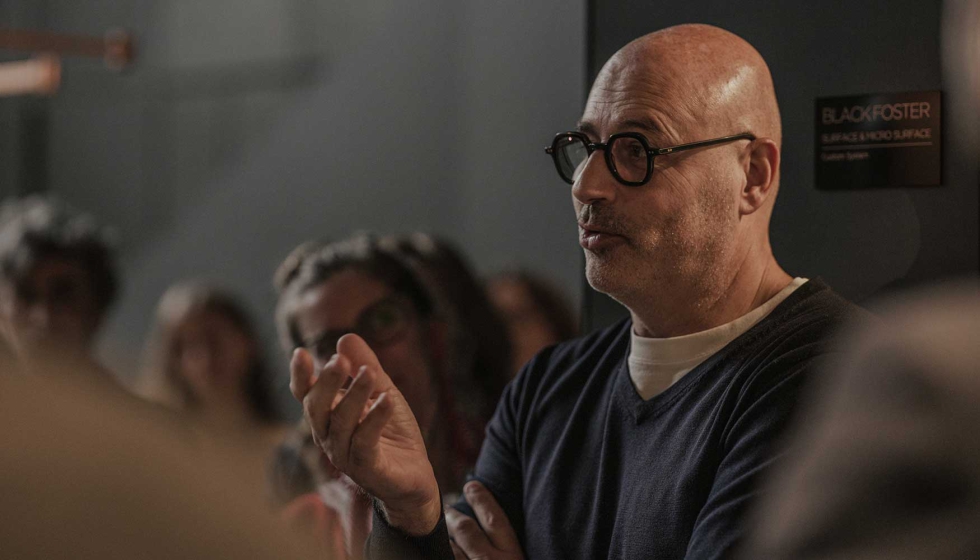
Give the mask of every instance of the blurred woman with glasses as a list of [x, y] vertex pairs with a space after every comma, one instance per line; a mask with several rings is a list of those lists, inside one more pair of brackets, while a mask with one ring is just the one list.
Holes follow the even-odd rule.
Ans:
[[[342, 241], [326, 244], [307, 243], [297, 248], [280, 267], [275, 280], [279, 296], [276, 319], [282, 346], [289, 353], [300, 346], [310, 351], [317, 369], [322, 368], [335, 352], [337, 340], [346, 333], [357, 333], [370, 344], [385, 370], [408, 402], [423, 432], [428, 452], [441, 488], [454, 489], [459, 487], [468, 465], [459, 459], [454, 441], [459, 439], [457, 431], [466, 428], [455, 418], [450, 380], [445, 366], [449, 357], [447, 323], [440, 310], [434, 288], [426, 283], [424, 272], [401, 251], [371, 235], [361, 234]], [[344, 526], [349, 555], [358, 557], [370, 525], [372, 511], [369, 501], [324, 460], [315, 490], [327, 507], [339, 513]], [[296, 466], [274, 465], [273, 471], [291, 472]], [[308, 501], [308, 497], [287, 493], [285, 499]], [[280, 453], [279, 460], [287, 460], [297, 454]], [[300, 427], [306, 433], [297, 435], [308, 439], [310, 427]], [[296, 510], [287, 505], [286, 512]]]
[[441, 364], [445, 354], [445, 324], [437, 319], [434, 298], [416, 271], [395, 252], [382, 249], [373, 237], [360, 235], [343, 241], [327, 244], [314, 249], [308, 246], [300, 248], [301, 256], [291, 255], [280, 269], [276, 279], [280, 295], [277, 310], [277, 324], [283, 349], [291, 353], [293, 349], [303, 347], [310, 351], [317, 369], [321, 369], [335, 352], [337, 340], [346, 333], [356, 333], [366, 340], [377, 353], [382, 364], [410, 405], [430, 444], [430, 452], [441, 453], [439, 440], [446, 436], [436, 422], [440, 408]]

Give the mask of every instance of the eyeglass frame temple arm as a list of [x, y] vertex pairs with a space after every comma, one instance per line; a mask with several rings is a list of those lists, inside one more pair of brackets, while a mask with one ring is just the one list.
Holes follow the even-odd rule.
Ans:
[[738, 140], [745, 139], [752, 141], [757, 140], [756, 136], [750, 133], [743, 133], [734, 135], [709, 140], [696, 142], [665, 148], [651, 148], [647, 151], [653, 155], [666, 155], [674, 152], [715, 145]]
[[[704, 141], [700, 141], [666, 148], [649, 148], [648, 153], [655, 155], [666, 155], [674, 152], [715, 145], [738, 140], [745, 139], [752, 141], [757, 140], [756, 136], [750, 133], [740, 133], [742, 134], [733, 135]], [[550, 155], [554, 154], [553, 146], [545, 146], [545, 152]], [[595, 146], [606, 144], [600, 143], [588, 143], [586, 147], [594, 150]]]

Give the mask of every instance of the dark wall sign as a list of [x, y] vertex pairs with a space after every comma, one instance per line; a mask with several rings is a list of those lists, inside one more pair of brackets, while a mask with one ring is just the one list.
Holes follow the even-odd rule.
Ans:
[[936, 91], [917, 92], [824, 98], [816, 99], [816, 186], [820, 189], [859, 189], [879, 187], [931, 186], [941, 185], [941, 91]]

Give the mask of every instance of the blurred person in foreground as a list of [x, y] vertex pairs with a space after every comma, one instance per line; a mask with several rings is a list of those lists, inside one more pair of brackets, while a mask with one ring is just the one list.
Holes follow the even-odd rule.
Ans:
[[901, 300], [883, 313], [883, 321], [850, 331], [844, 338], [847, 350], [830, 368], [820, 395], [801, 418], [792, 443], [792, 452], [760, 505], [754, 535], [743, 558], [772, 560], [831, 559], [980, 559], [980, 437], [980, 284], [975, 280], [959, 285], [943, 285]]
[[114, 381], [113, 377], [94, 356], [95, 337], [118, 293], [118, 279], [113, 251], [105, 230], [90, 216], [77, 211], [56, 199], [34, 196], [5, 202], [0, 209], [0, 328], [5, 339], [28, 371], [67, 371], [58, 364], [71, 364], [71, 375], [88, 374], [106, 381]]
[[[449, 354], [447, 326], [431, 287], [426, 284], [423, 274], [396, 248], [368, 233], [331, 243], [301, 245], [283, 263], [276, 275], [276, 284], [280, 295], [277, 307], [277, 322], [283, 349], [294, 353], [294, 359], [307, 361], [310, 369], [322, 370], [336, 351], [337, 341], [347, 333], [356, 333], [377, 347], [377, 355], [406, 399], [409, 413], [420, 428], [420, 437], [439, 483], [448, 490], [457, 488], [475, 456], [474, 437], [466, 424], [455, 416], [451, 381], [447, 368]], [[368, 496], [326, 460], [326, 472], [320, 485], [327, 482], [332, 489], [327, 493], [317, 490], [344, 519], [349, 555], [358, 558], [371, 525], [371, 506]], [[349, 493], [349, 498], [337, 499], [337, 493]]]
[[507, 324], [514, 353], [511, 369], [514, 376], [536, 354], [544, 348], [577, 337], [579, 333], [576, 317], [569, 302], [559, 289], [546, 279], [526, 270], [511, 270], [492, 275], [486, 282], [486, 289], [490, 299]]
[[229, 435], [260, 458], [256, 472], [263, 473], [265, 462], [274, 446], [281, 441], [286, 431], [272, 391], [272, 374], [262, 352], [262, 343], [244, 304], [230, 292], [199, 282], [183, 282], [170, 287], [161, 298], [157, 308], [155, 324], [146, 349], [147, 362], [140, 389], [143, 395], [182, 413], [194, 424], [217, 436]]
[[631, 317], [611, 327], [539, 353], [504, 391], [462, 502], [456, 507], [472, 512], [477, 519], [451, 508], [443, 521], [440, 485], [428, 456], [422, 431], [397, 381], [393, 382], [369, 341], [353, 333], [338, 339], [335, 355], [315, 365], [301, 349], [292, 360], [291, 389], [303, 406], [315, 439], [334, 465], [375, 498], [376, 513], [367, 551], [372, 558], [391, 553], [408, 558], [521, 558], [525, 553], [534, 560], [589, 558], [728, 558], [743, 540], [745, 515], [756, 496], [757, 485], [780, 455], [775, 445], [795, 411], [803, 386], [823, 355], [830, 333], [856, 309], [822, 282], [789, 276], [775, 261], [769, 239], [769, 223], [779, 185], [780, 117], [767, 64], [751, 45], [727, 31], [706, 25], [681, 25], [643, 36], [617, 52], [598, 73], [577, 130], [558, 134], [548, 150], [561, 177], [569, 184], [590, 284], [628, 307]]
[[[69, 369], [42, 375], [0, 375], [0, 520], [0, 554], [3, 558], [59, 560], [163, 559], [268, 558], [331, 558], [328, 548], [309, 542], [303, 533], [290, 532], [255, 495], [242, 491], [248, 479], [236, 454], [230, 449], [203, 450], [186, 439], [186, 434], [142, 407], [131, 407], [133, 400], [121, 391], [108, 393], [89, 376], [78, 375]], [[6, 363], [3, 369], [18, 368], [18, 363]]]

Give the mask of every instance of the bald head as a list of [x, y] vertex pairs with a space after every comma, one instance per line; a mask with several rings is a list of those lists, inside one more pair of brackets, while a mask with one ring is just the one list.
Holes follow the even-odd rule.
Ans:
[[686, 24], [664, 29], [636, 39], [617, 52], [605, 65], [596, 81], [595, 87], [622, 91], [639, 85], [653, 92], [676, 111], [671, 127], [682, 128], [695, 127], [707, 134], [720, 136], [749, 131], [758, 137], [771, 138], [778, 146], [781, 141], [781, 123], [771, 76], [767, 65], [759, 53], [747, 42], [731, 32], [712, 26], [700, 24]]
[[[766, 62], [750, 44], [730, 32], [707, 25], [682, 25], [651, 33], [628, 44], [611, 58], [594, 81], [578, 130], [595, 146], [616, 136], [613, 146], [605, 145], [605, 159], [586, 156], [575, 170], [572, 195], [584, 239], [587, 278], [593, 287], [621, 301], [654, 332], [683, 332], [697, 323], [704, 328], [719, 324], [705, 317], [722, 308], [735, 283], [743, 283], [745, 301], [766, 293], [787, 278], [775, 262], [769, 240], [769, 223], [778, 189], [781, 125], [772, 81]], [[619, 140], [640, 135], [651, 147], [675, 149], [646, 153], [646, 181], [640, 185], [623, 182], [618, 169], [643, 170], [642, 152]], [[683, 327], [668, 323], [689, 320], [693, 323]], [[719, 311], [719, 317], [735, 318], [727, 311]], [[752, 308], [743, 301], [738, 312]]]

